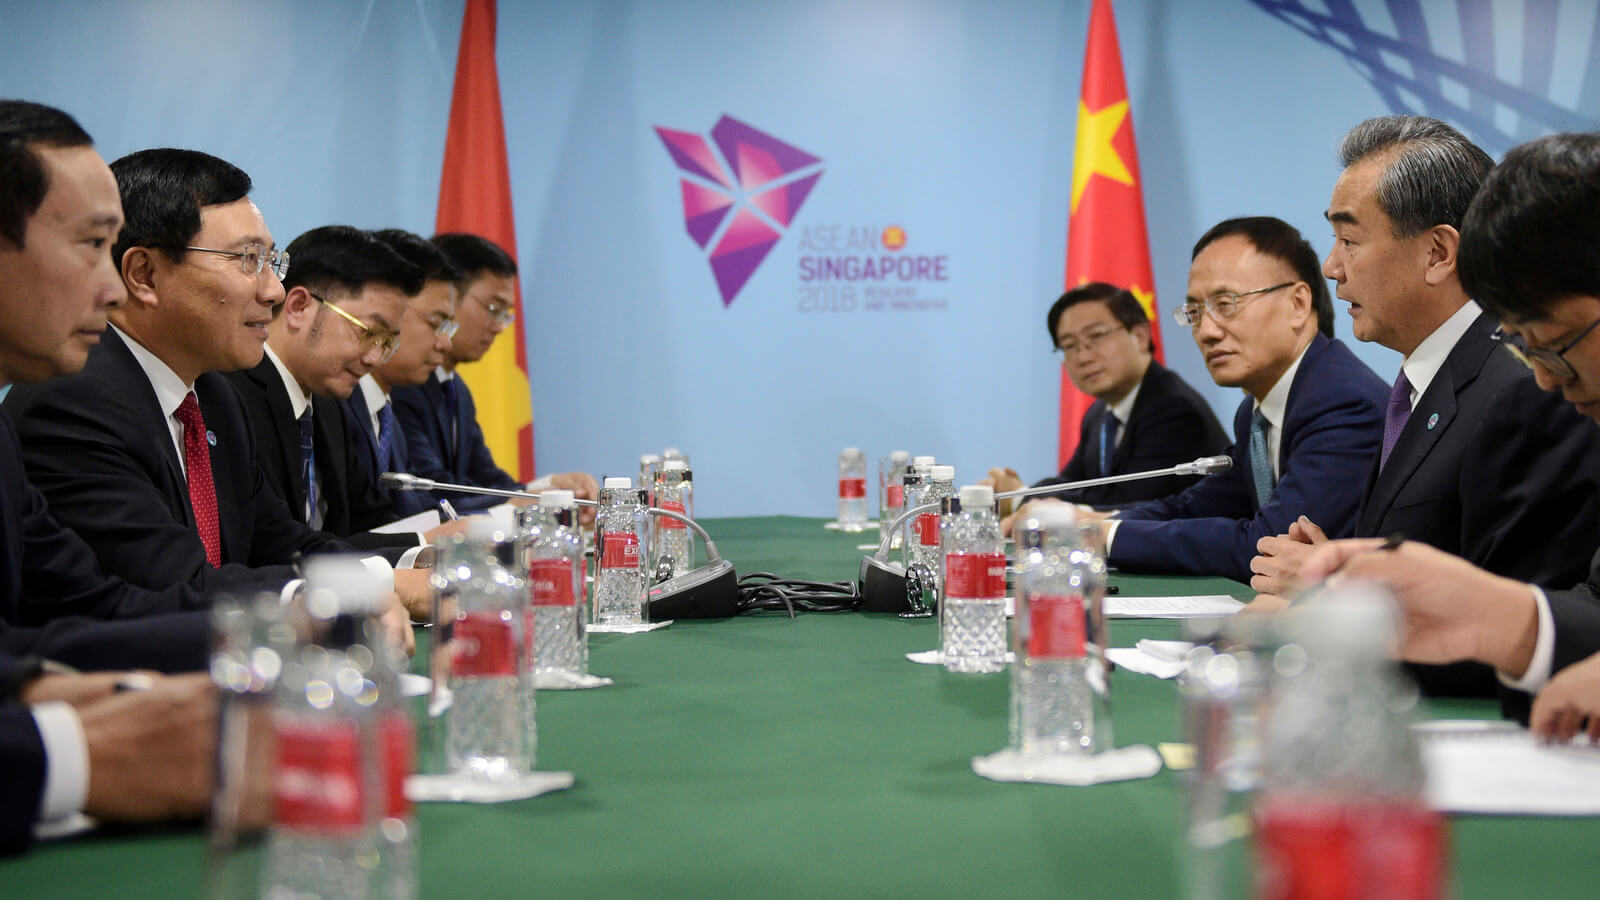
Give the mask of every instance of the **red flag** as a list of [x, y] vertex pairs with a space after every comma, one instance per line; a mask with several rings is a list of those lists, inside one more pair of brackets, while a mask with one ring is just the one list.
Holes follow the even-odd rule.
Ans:
[[[497, 17], [495, 0], [466, 0], [443, 163], [436, 227], [437, 232], [470, 232], [490, 239], [516, 258], [516, 245], [508, 163], [495, 54]], [[516, 304], [519, 318], [480, 361], [461, 366], [458, 371], [472, 391], [487, 446], [499, 464], [507, 468], [514, 459], [520, 481], [534, 478], [533, 417], [527, 369], [524, 322], [519, 289]]]
[[[1142, 302], [1150, 319], [1156, 359], [1163, 357], [1132, 119], [1110, 0], [1094, 0], [1089, 24], [1077, 124], [1064, 285], [1069, 288], [1091, 281], [1102, 281], [1130, 289]], [[1060, 428], [1058, 466], [1063, 468], [1076, 449], [1082, 417], [1094, 400], [1076, 389], [1063, 368], [1061, 383]]]

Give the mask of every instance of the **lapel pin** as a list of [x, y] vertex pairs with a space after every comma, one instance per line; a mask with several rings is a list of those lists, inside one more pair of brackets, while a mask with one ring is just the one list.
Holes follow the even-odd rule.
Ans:
[[1435, 428], [1439, 420], [1439, 415], [1435, 413], [1430, 416], [1426, 428], [1431, 431]]
[[[217, 439], [215, 434], [212, 430], [207, 430], [206, 435], [208, 445], [215, 447], [217, 443]], [[1430, 428], [1432, 427], [1432, 423], [1430, 422]]]

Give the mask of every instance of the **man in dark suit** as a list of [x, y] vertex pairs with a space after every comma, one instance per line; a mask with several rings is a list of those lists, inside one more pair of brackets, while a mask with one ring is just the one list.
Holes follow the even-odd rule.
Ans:
[[[1586, 562], [1569, 551], [1600, 534], [1600, 433], [1557, 396], [1539, 390], [1527, 368], [1497, 348], [1492, 336], [1497, 323], [1468, 298], [1456, 271], [1460, 223], [1494, 161], [1451, 126], [1419, 115], [1368, 119], [1346, 135], [1341, 152], [1345, 166], [1327, 212], [1336, 240], [1323, 268], [1350, 306], [1355, 335], [1404, 355], [1389, 403], [1383, 450], [1371, 463], [1353, 536], [1402, 535], [1440, 548], [1499, 575], [1543, 585], [1569, 584], [1585, 576]], [[1251, 585], [1258, 591], [1277, 596], [1292, 582], [1298, 564], [1323, 537], [1312, 522], [1302, 522], [1288, 534], [1261, 540]], [[1497, 687], [1487, 666], [1412, 669], [1425, 692], [1491, 696]]]
[[296, 522], [333, 534], [361, 549], [421, 548], [437, 535], [379, 533], [370, 531], [397, 518], [364, 449], [365, 440], [344, 414], [344, 405], [360, 379], [397, 347], [408, 296], [421, 288], [420, 272], [367, 232], [347, 226], [323, 226], [299, 235], [287, 248], [294, 265], [284, 278], [285, 300], [275, 309], [262, 361], [252, 369], [226, 374], [240, 393], [257, 439], [257, 462], [274, 492], [285, 500]]
[[[1600, 422], [1600, 296], [1596, 248], [1600, 246], [1600, 134], [1569, 134], [1544, 137], [1512, 150], [1488, 176], [1462, 222], [1459, 258], [1460, 283], [1501, 323], [1499, 340], [1530, 365], [1540, 388], [1558, 392], [1584, 416]], [[1590, 558], [1588, 577], [1571, 590], [1550, 590], [1492, 573], [1429, 546], [1409, 541], [1391, 552], [1373, 553], [1378, 538], [1335, 541], [1317, 549], [1300, 568], [1300, 581], [1313, 583], [1337, 571], [1387, 584], [1399, 604], [1405, 623], [1399, 657], [1415, 663], [1440, 664], [1469, 660], [1493, 666], [1505, 686], [1526, 696], [1540, 691], [1532, 722], [1537, 731], [1567, 737], [1600, 712], [1600, 698], [1583, 690], [1591, 665], [1575, 666], [1600, 650], [1600, 557], [1592, 534], [1565, 548], [1575, 559]], [[1551, 677], [1570, 667], [1576, 670], [1570, 681]]]
[[[395, 389], [391, 396], [406, 437], [413, 474], [440, 481], [507, 490], [521, 490], [525, 487], [495, 463], [484, 440], [472, 394], [455, 370], [461, 364], [480, 360], [500, 333], [515, 320], [517, 265], [510, 255], [492, 242], [472, 234], [440, 234], [432, 239], [462, 276], [456, 308], [458, 327], [446, 362], [422, 385]], [[598, 488], [593, 477], [581, 472], [548, 475], [526, 486], [532, 490], [554, 487], [572, 490], [579, 499], [596, 499]], [[493, 497], [462, 495], [450, 501], [462, 510], [481, 510], [505, 502]]]
[[1194, 249], [1184, 305], [1175, 309], [1175, 319], [1189, 327], [1217, 384], [1241, 387], [1249, 395], [1235, 414], [1232, 469], [1208, 476], [1179, 495], [1125, 509], [1107, 527], [1108, 560], [1124, 570], [1216, 574], [1244, 581], [1260, 538], [1283, 533], [1302, 514], [1325, 522], [1334, 534], [1347, 535], [1354, 524], [1362, 480], [1382, 438], [1385, 385], [1340, 342], [1332, 339], [1332, 308], [1314, 251], [1293, 227], [1269, 216], [1224, 220], [1201, 237]]
[[[1065, 292], [1052, 306], [1046, 320], [1053, 345], [1074, 385], [1097, 400], [1083, 416], [1077, 450], [1058, 475], [1040, 480], [1035, 487], [1163, 468], [1224, 451], [1228, 439], [1205, 400], [1176, 374], [1154, 361], [1149, 322], [1142, 304], [1132, 293], [1101, 282], [1091, 282]], [[1095, 507], [1117, 507], [1168, 496], [1194, 484], [1196, 476], [1170, 476], [1083, 489], [1056, 495]], [[990, 480], [998, 492], [1023, 487], [1014, 469], [991, 469]]]
[[[220, 373], [259, 364], [272, 306], [285, 296], [277, 269], [287, 266], [249, 195], [249, 176], [220, 159], [195, 151], [150, 149], [124, 157], [113, 165], [127, 218], [112, 252], [130, 299], [110, 315], [112, 324], [80, 373], [11, 393], [5, 404], [17, 422], [29, 478], [45, 495], [56, 518], [82, 535], [107, 570], [143, 587], [159, 588], [185, 583], [205, 593], [221, 589], [248, 590], [289, 581], [297, 554], [351, 551], [350, 546], [295, 521], [256, 464], [255, 440], [237, 391]], [[396, 589], [413, 613], [431, 607], [425, 572], [404, 570], [395, 574]], [[398, 638], [410, 637], [403, 621], [390, 621]]]

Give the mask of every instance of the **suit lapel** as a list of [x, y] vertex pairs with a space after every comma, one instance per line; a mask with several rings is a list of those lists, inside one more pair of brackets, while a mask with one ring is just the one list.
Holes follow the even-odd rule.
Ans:
[[[102, 337], [102, 347], [107, 359], [107, 382], [118, 389], [110, 395], [120, 397], [126, 405], [112, 405], [109, 409], [123, 408], [130, 416], [130, 428], [127, 433], [140, 435], [147, 442], [146, 449], [153, 443], [155, 456], [161, 460], [165, 484], [160, 485], [164, 495], [172, 499], [172, 512], [192, 527], [196, 524], [188, 498], [187, 482], [173, 441], [171, 428], [148, 377], [115, 329], [108, 327]], [[138, 385], [129, 391], [126, 385]]]
[[[321, 494], [327, 501], [328, 511], [324, 526], [325, 530], [346, 531], [345, 523], [336, 518], [344, 513], [346, 499], [348, 494], [344, 461], [350, 449], [346, 444], [341, 410], [337, 401], [321, 397], [312, 397], [312, 404], [319, 477], [322, 479]], [[329, 521], [339, 526], [336, 530], [328, 528]]]
[[257, 434], [257, 441], [270, 440], [275, 446], [286, 477], [286, 486], [291, 496], [284, 499], [297, 520], [305, 505], [305, 491], [299, 477], [301, 463], [298, 425], [288, 393], [281, 376], [270, 359], [264, 356], [261, 363], [246, 374], [261, 390], [266, 402], [270, 420], [273, 426], [270, 434]]

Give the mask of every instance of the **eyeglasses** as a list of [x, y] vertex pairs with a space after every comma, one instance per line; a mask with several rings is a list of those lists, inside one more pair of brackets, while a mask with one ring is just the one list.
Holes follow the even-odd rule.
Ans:
[[438, 314], [427, 319], [427, 323], [437, 337], [452, 338], [457, 332], [459, 328], [459, 321], [453, 316]]
[[290, 255], [287, 250], [279, 249], [266, 250], [260, 242], [251, 242], [241, 251], [229, 251], [186, 245], [185, 250], [211, 253], [239, 259], [242, 271], [248, 276], [257, 277], [263, 269], [269, 266], [279, 279], [286, 277], [290, 263]]
[[1291, 281], [1272, 286], [1243, 292], [1220, 292], [1205, 299], [1204, 303], [1191, 301], [1174, 309], [1173, 316], [1178, 324], [1193, 328], [1200, 324], [1205, 311], [1209, 311], [1217, 320], [1230, 318], [1236, 314], [1247, 298], [1276, 291], [1300, 283], [1297, 281]]
[[1599, 318], [1558, 349], [1553, 349], [1529, 346], [1522, 335], [1508, 333], [1499, 328], [1490, 334], [1493, 339], [1501, 343], [1512, 355], [1530, 369], [1535, 361], [1558, 378], [1569, 379], [1577, 377], [1576, 369], [1565, 358], [1565, 354], [1600, 326]]
[[1064, 340], [1055, 347], [1054, 352], [1061, 358], [1063, 362], [1074, 357], [1080, 351], [1092, 349], [1096, 347], [1108, 337], [1120, 331], [1128, 330], [1126, 325], [1119, 325], [1083, 335], [1081, 340], [1071, 339]]
[[503, 327], [512, 323], [516, 317], [515, 309], [510, 305], [484, 299], [476, 295], [468, 295], [468, 297], [485, 307], [494, 323]]
[[375, 328], [368, 325], [356, 317], [314, 293], [309, 292], [311, 297], [349, 322], [360, 331], [364, 353], [371, 348], [379, 348], [383, 353], [377, 365], [385, 364], [392, 358], [398, 348], [400, 338], [398, 334], [387, 329]]

